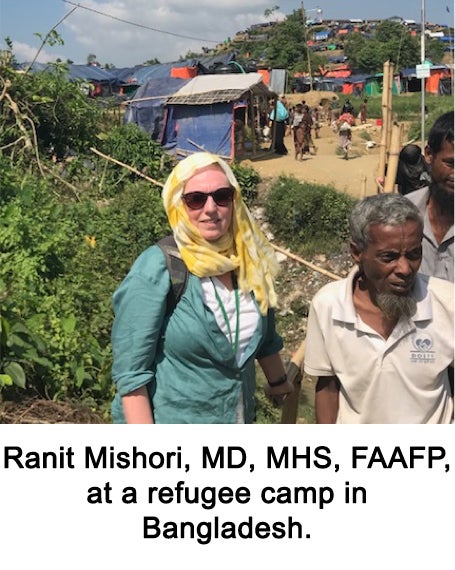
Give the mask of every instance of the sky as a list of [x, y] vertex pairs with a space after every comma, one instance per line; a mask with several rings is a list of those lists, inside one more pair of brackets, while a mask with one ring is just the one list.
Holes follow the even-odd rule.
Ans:
[[[35, 33], [45, 36], [58, 22], [57, 30], [64, 41], [64, 46], [44, 46], [37, 61], [45, 62], [70, 59], [75, 63], [86, 64], [88, 54], [94, 54], [102, 65], [109, 63], [119, 67], [129, 67], [156, 58], [162, 63], [176, 61], [189, 51], [200, 52], [203, 46], [210, 48], [254, 24], [282, 18], [301, 7], [302, 2], [293, 0], [183, 0], [81, 0], [78, 4], [60, 0], [0, 0], [0, 49], [6, 49], [5, 37], [11, 38], [16, 59], [20, 62], [31, 61], [35, 56], [41, 42]], [[316, 16], [318, 10], [322, 10], [321, 17], [325, 19], [346, 19], [350, 18], [379, 19], [396, 16], [421, 22], [422, 3], [425, 4], [425, 21], [453, 26], [453, 0], [326, 0], [312, 2], [305, 0], [304, 4], [308, 19]], [[264, 13], [278, 6], [271, 17], [267, 18]], [[102, 12], [115, 18], [110, 18], [97, 12]]]

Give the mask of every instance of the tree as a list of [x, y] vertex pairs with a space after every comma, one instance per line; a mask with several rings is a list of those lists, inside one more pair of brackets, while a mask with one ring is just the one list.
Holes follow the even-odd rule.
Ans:
[[365, 47], [367, 43], [367, 41], [361, 34], [357, 33], [351, 33], [347, 35], [344, 44], [344, 55], [347, 57], [352, 68], [357, 69], [360, 67], [358, 61], [359, 55]]
[[4, 68], [0, 77], [0, 89], [7, 89], [8, 96], [14, 103], [4, 102], [0, 110], [0, 146], [13, 143], [28, 133], [28, 140], [34, 141], [34, 133], [29, 130], [33, 122], [40, 150], [46, 153], [52, 150], [58, 158], [63, 157], [68, 146], [77, 152], [89, 148], [95, 142], [98, 131], [97, 122], [100, 112], [97, 106], [82, 93], [68, 78], [66, 64], [49, 64], [48, 70], [35, 73], [18, 74], [9, 68]]
[[276, 5], [271, 8], [264, 11], [264, 16], [268, 19], [269, 19], [273, 16], [275, 12], [279, 10], [281, 8], [277, 5]]
[[441, 63], [443, 59], [444, 55], [444, 46], [442, 42], [437, 39], [431, 38], [426, 41], [425, 48], [426, 56], [434, 63]]
[[156, 58], [152, 58], [144, 62], [143, 65], [153, 65], [160, 64], [160, 61], [155, 57]]
[[411, 36], [408, 29], [400, 24], [386, 20], [377, 26], [374, 38], [367, 40], [358, 33], [350, 33], [346, 39], [344, 48], [345, 54], [349, 61], [351, 68], [360, 72], [371, 73], [382, 72], [384, 62], [388, 60], [394, 63], [397, 69], [415, 66], [419, 61], [420, 48], [419, 42], [416, 38]]
[[278, 67], [285, 67], [293, 70], [296, 63], [307, 61], [307, 44], [305, 38], [305, 32], [301, 21], [300, 12], [295, 12], [284, 21], [276, 24], [266, 44], [266, 48], [265, 52], [268, 60]]
[[91, 53], [87, 55], [87, 65], [97, 65], [97, 57], [95, 54]]

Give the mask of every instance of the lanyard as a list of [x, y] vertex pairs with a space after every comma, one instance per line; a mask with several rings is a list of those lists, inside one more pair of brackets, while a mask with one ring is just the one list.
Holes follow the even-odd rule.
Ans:
[[228, 332], [229, 336], [229, 340], [235, 357], [237, 355], [239, 342], [239, 291], [236, 285], [234, 289], [235, 297], [236, 321], [235, 337], [234, 344], [232, 337], [232, 332], [229, 319], [226, 310], [215, 285], [212, 278], [211, 279], [217, 301], [221, 310]]

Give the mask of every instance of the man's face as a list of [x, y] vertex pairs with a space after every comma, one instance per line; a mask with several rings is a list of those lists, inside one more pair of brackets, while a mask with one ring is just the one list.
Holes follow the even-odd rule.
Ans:
[[420, 225], [414, 221], [409, 220], [402, 225], [371, 224], [369, 229], [370, 241], [365, 251], [359, 252], [354, 244], [351, 244], [351, 252], [354, 259], [363, 272], [365, 284], [374, 298], [381, 293], [399, 296], [408, 296], [413, 286], [416, 274], [421, 264], [422, 250], [422, 233]]
[[444, 141], [440, 150], [436, 153], [432, 153], [428, 146], [425, 149], [425, 158], [430, 167], [432, 181], [440, 189], [449, 195], [453, 196], [454, 192], [454, 143], [452, 142]]

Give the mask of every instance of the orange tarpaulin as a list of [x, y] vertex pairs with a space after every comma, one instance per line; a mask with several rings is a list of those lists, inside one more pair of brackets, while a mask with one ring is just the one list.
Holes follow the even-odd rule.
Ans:
[[259, 69], [257, 70], [262, 76], [264, 84], [269, 85], [270, 85], [270, 74], [269, 70], [265, 69]]
[[439, 83], [441, 79], [445, 77], [450, 76], [450, 74], [447, 70], [443, 69], [439, 70], [435, 69], [436, 70], [430, 70], [430, 77], [427, 78], [425, 84], [425, 91], [429, 93], [435, 94], [439, 94]]
[[330, 71], [325, 74], [326, 79], [330, 77], [334, 78], [340, 78], [347, 77], [351, 76], [352, 72], [349, 70], [333, 70], [335, 71]]
[[191, 67], [177, 67], [171, 68], [170, 76], [175, 78], [179, 78], [186, 79], [193, 78], [197, 76], [197, 68], [198, 67], [195, 66]]

